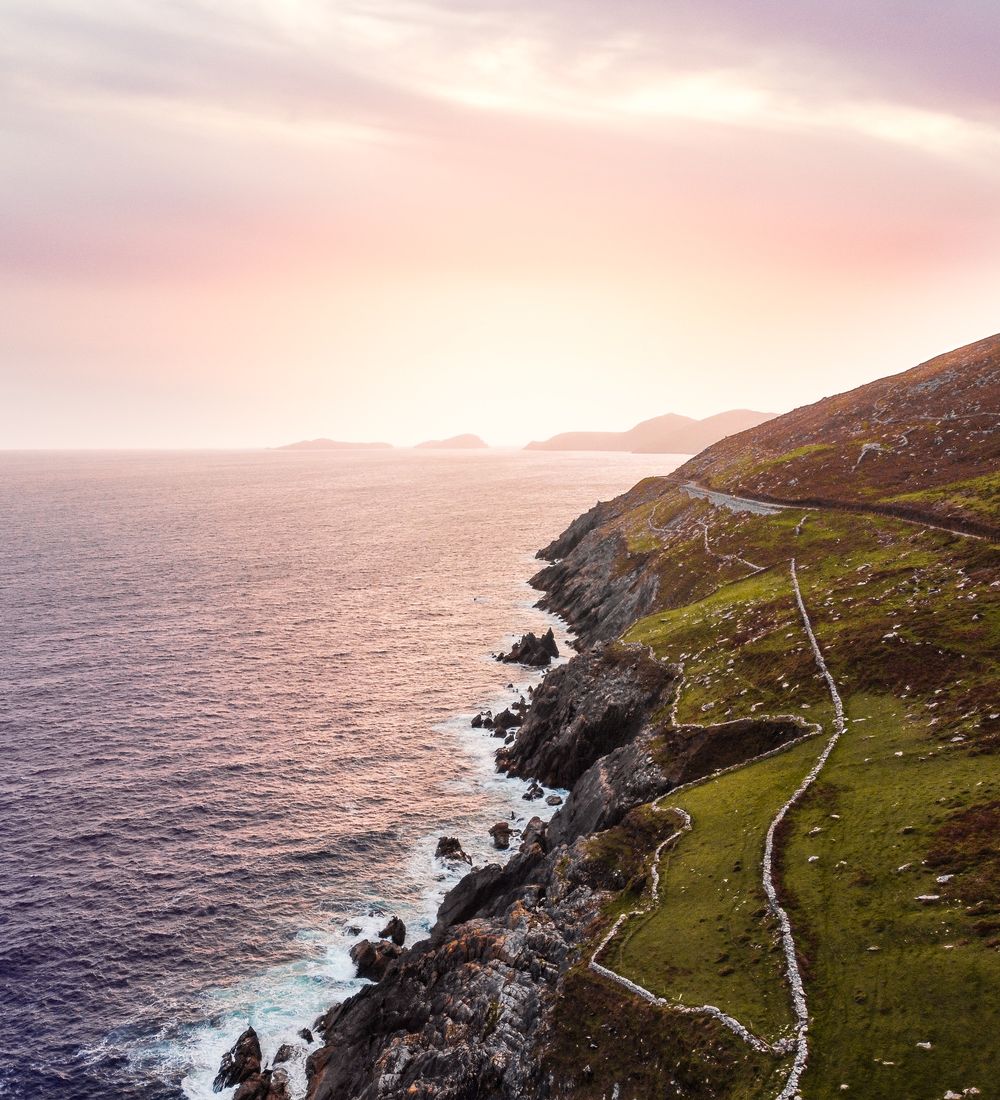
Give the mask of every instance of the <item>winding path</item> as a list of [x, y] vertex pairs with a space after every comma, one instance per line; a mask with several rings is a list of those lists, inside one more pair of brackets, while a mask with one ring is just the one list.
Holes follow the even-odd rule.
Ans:
[[[776, 832], [789, 810], [796, 805], [821, 772], [846, 727], [843, 703], [816, 637], [803, 599], [794, 558], [790, 561], [790, 580], [803, 627], [810, 644], [815, 662], [827, 685], [834, 711], [834, 729], [814, 765], [797, 789], [779, 810], [770, 825], [766, 836], [763, 861], [762, 882], [768, 905], [779, 925], [795, 1019], [795, 1034], [772, 1044], [750, 1032], [742, 1023], [713, 1005], [684, 1006], [655, 994], [602, 964], [599, 959], [624, 924], [633, 917], [649, 913], [660, 901], [659, 861], [664, 850], [692, 828], [690, 814], [678, 807], [668, 807], [667, 811], [680, 817], [680, 827], [658, 845], [654, 853], [651, 869], [652, 887], [650, 905], [620, 915], [593, 953], [589, 962], [590, 969], [650, 1003], [686, 1014], [713, 1016], [759, 1052], [781, 1055], [794, 1051], [794, 1059], [786, 1081], [776, 1100], [794, 1100], [808, 1057], [808, 1009], [790, 920], [779, 899], [774, 879], [774, 849]], [[653, 802], [653, 808], [659, 812], [662, 799], [676, 796], [679, 792], [788, 749], [815, 734], [811, 732], [772, 751], [675, 789]]]

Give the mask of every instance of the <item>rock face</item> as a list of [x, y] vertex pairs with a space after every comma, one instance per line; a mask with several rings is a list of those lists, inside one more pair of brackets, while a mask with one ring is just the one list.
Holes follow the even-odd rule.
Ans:
[[512, 775], [536, 778], [548, 786], [569, 787], [599, 758], [633, 739], [650, 709], [667, 703], [678, 679], [676, 670], [652, 658], [644, 648], [612, 646], [596, 648], [553, 671], [537, 689], [531, 709], [512, 746], [501, 749], [497, 755], [498, 766]]
[[553, 631], [551, 628], [539, 638], [532, 632], [526, 633], [512, 648], [509, 653], [498, 655], [497, 660], [507, 663], [517, 663], [531, 667], [546, 667], [550, 664], [552, 659], [559, 657], [559, 652]]
[[368, 988], [329, 1012], [322, 1026], [327, 1045], [310, 1057], [310, 1100], [432, 1098], [500, 1097], [513, 1100], [545, 1094], [541, 1065], [524, 1053], [538, 1032], [557, 983], [596, 912], [594, 892], [582, 884], [557, 885], [553, 861], [536, 844], [534, 853], [515, 857], [511, 871], [492, 866], [473, 873], [448, 898], [430, 940], [417, 945], [383, 984]]
[[379, 933], [380, 938], [389, 940], [397, 946], [402, 947], [405, 941], [406, 935], [406, 925], [399, 917], [394, 915], [383, 929]]
[[377, 982], [381, 980], [391, 962], [403, 955], [403, 948], [395, 943], [382, 940], [375, 942], [365, 939], [352, 946], [349, 957], [355, 963], [357, 976]]
[[261, 1072], [262, 1064], [261, 1047], [256, 1033], [252, 1026], [241, 1034], [232, 1048], [223, 1055], [218, 1073], [213, 1084], [213, 1091], [221, 1092], [228, 1088], [241, 1084]]
[[577, 649], [616, 638], [635, 621], [654, 610], [660, 586], [660, 557], [651, 553], [630, 553], [623, 537], [611, 524], [631, 508], [658, 501], [669, 482], [661, 478], [649, 478], [613, 501], [600, 503], [575, 520], [560, 537], [539, 552], [537, 556], [551, 563], [532, 578], [531, 585], [545, 592], [538, 605], [561, 615], [579, 636]]

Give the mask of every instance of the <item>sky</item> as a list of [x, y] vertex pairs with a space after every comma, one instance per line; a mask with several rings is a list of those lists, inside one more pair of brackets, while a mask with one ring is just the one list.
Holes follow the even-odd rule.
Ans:
[[1000, 103], [1000, 5], [994, 0], [295, 0], [4, 0], [0, 8], [0, 447], [263, 447], [315, 436], [406, 444], [468, 431], [505, 446], [571, 429], [621, 429], [668, 410], [699, 417], [735, 407], [780, 412], [901, 369], [1000, 330]]

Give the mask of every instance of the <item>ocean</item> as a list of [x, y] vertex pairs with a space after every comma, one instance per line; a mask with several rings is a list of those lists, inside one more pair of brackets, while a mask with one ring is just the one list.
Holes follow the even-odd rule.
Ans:
[[490, 659], [523, 632], [554, 625], [564, 654], [566, 631], [533, 606], [534, 553], [583, 510], [679, 463], [681, 456], [501, 451], [269, 452], [1, 453], [0, 473], [0, 1095], [25, 1100], [208, 1100], [221, 1055], [250, 1021], [269, 1058], [281, 1043], [297, 1044], [290, 1067], [296, 1098], [304, 1094], [306, 1045], [296, 1032], [359, 987], [347, 950], [394, 913], [406, 920], [409, 944], [428, 930], [441, 895], [461, 874], [433, 857], [439, 835], [457, 835], [477, 865], [499, 859], [486, 832], [495, 821], [553, 811], [521, 798], [527, 785], [495, 774], [491, 756], [501, 742], [469, 726], [476, 711], [515, 701], [540, 675]]

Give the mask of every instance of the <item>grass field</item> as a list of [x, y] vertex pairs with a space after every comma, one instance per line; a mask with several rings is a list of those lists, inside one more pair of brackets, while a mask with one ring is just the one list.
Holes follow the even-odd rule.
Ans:
[[[791, 594], [787, 560], [795, 553], [804, 598], [824, 653], [847, 705], [848, 728], [817, 781], [779, 832], [776, 868], [780, 894], [792, 921], [810, 1011], [809, 1062], [801, 1092], [810, 1100], [853, 1094], [869, 1100], [938, 1100], [946, 1094], [1000, 1096], [1000, 837], [1000, 697], [996, 660], [1000, 645], [1000, 554], [991, 545], [880, 519], [816, 513], [794, 534], [802, 515], [736, 516], [699, 505], [691, 522], [710, 522], [711, 548], [764, 564], [765, 572], [734, 577], [699, 546], [692, 528], [681, 534], [683, 572], [676, 592], [664, 592], [662, 609], [638, 622], [624, 637], [684, 666], [685, 680], [676, 715], [678, 722], [717, 722], [736, 717], [795, 714], [830, 728], [829, 696], [812, 659]], [[769, 1041], [788, 1033], [793, 1023], [783, 957], [761, 888], [761, 862], [767, 825], [815, 760], [825, 737], [685, 790], [662, 806], [678, 805], [691, 815], [694, 827], [662, 856], [660, 904], [628, 924], [602, 957], [607, 966], [680, 1005], [714, 1004]], [[778, 1092], [757, 1058], [733, 1065], [724, 1089], [684, 1095], [764, 1096]], [[614, 914], [637, 903], [625, 894], [608, 908]]]
[[766, 908], [761, 869], [765, 834], [779, 808], [795, 790], [823, 747], [822, 738], [812, 738], [789, 750], [687, 790], [663, 801], [663, 808], [677, 806], [691, 814], [693, 828], [662, 854], [660, 904], [647, 915], [631, 921], [605, 954], [604, 963], [661, 996], [688, 1006], [715, 1005], [769, 1043], [790, 1034], [794, 1023], [777, 925]]

